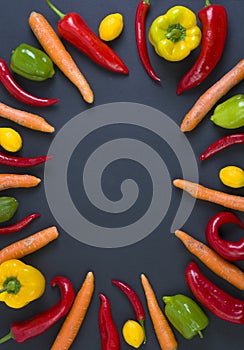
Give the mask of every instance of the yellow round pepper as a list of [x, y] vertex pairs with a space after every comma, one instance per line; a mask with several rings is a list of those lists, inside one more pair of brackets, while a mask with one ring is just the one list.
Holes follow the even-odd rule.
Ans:
[[1, 128], [0, 129], [0, 145], [6, 150], [10, 152], [16, 152], [20, 150], [22, 146], [22, 139], [19, 133], [13, 129], [11, 128], [7, 128], [3, 127]]
[[149, 40], [158, 55], [169, 61], [178, 61], [182, 60], [188, 56], [192, 50], [199, 46], [202, 34], [200, 29], [197, 25], [196, 15], [189, 9], [183, 6], [175, 6], [166, 12], [167, 13], [156, 18], [151, 25], [149, 32]]
[[107, 41], [111, 41], [118, 37], [121, 33], [123, 29], [123, 17], [121, 14], [117, 13], [113, 13], [105, 17], [101, 22], [99, 28], [99, 35], [102, 40]]
[[128, 320], [124, 325], [122, 331], [124, 339], [128, 345], [129, 345], [135, 348], [139, 348], [142, 344], [144, 340], [145, 336], [144, 330], [143, 329], [141, 325], [137, 322], [133, 320]]
[[222, 168], [219, 173], [220, 180], [221, 180], [224, 185], [234, 188], [239, 188], [244, 186], [244, 172], [241, 168], [234, 166], [229, 166]]
[[45, 288], [45, 279], [41, 272], [35, 268], [29, 265], [25, 264], [19, 260], [15, 259], [11, 259], [4, 262], [0, 265], [0, 301], [3, 301], [7, 305], [12, 308], [22, 308], [30, 302], [34, 300], [39, 298], [44, 292]]

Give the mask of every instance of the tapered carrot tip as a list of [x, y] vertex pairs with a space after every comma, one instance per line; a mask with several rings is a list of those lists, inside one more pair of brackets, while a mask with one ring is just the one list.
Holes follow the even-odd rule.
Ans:
[[183, 186], [183, 181], [180, 179], [176, 179], [174, 180], [173, 181], [173, 185], [178, 188], [181, 188], [182, 190]]
[[182, 124], [180, 126], [180, 130], [183, 132], [187, 132], [192, 130], [192, 128], [189, 128], [188, 123], [186, 122], [182, 122]]

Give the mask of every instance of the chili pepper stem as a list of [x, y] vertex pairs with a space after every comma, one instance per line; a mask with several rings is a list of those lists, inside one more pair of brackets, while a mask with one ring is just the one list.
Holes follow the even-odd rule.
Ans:
[[67, 15], [63, 13], [59, 10], [52, 4], [50, 0], [46, 0], [47, 3], [50, 7], [60, 18], [61, 19], [65, 17]]
[[138, 320], [138, 321], [142, 328], [144, 333], [144, 339], [143, 344], [146, 344], [147, 340], [146, 336], [146, 332], [144, 322], [144, 320], [140, 319], [142, 320]]
[[[210, 0], [205, 0], [205, 7], [207, 7], [211, 5], [211, 4]], [[48, 1], [49, 0], [47, 0], [47, 1]]]
[[0, 339], [0, 344], [2, 344], [7, 341], [11, 339], [15, 339], [14, 338], [12, 331], [11, 330], [8, 334], [1, 338]]
[[150, 6], [150, 0], [143, 0], [144, 3]]

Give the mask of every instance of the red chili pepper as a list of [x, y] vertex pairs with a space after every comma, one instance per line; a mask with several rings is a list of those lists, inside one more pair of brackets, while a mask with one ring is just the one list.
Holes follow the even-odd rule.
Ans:
[[80, 50], [96, 63], [109, 70], [115, 72], [119, 73], [128, 74], [129, 72], [127, 67], [116, 53], [95, 34], [83, 19], [78, 13], [73, 12], [66, 14], [61, 12], [48, 0], [47, 1], [48, 4], [52, 9], [60, 18], [57, 29], [60, 35], [69, 42]]
[[8, 67], [7, 62], [2, 59], [0, 59], [0, 79], [3, 85], [10, 94], [18, 100], [26, 104], [32, 105], [35, 106], [50, 106], [58, 102], [60, 100], [56, 99], [46, 98], [42, 98], [32, 95], [23, 89], [15, 80]]
[[225, 259], [232, 261], [244, 260], [244, 238], [237, 242], [233, 242], [221, 239], [219, 236], [219, 229], [223, 224], [236, 223], [240, 228], [244, 229], [244, 224], [240, 220], [234, 213], [228, 212], [220, 212], [212, 217], [208, 222], [205, 232], [209, 245], [220, 255]]
[[187, 283], [192, 292], [198, 301], [218, 317], [229, 322], [237, 324], [244, 324], [244, 302], [238, 299], [233, 297], [215, 285], [202, 274], [198, 267], [196, 263], [192, 261], [188, 264], [185, 275]]
[[17, 232], [23, 229], [29, 225], [33, 220], [41, 216], [39, 213], [35, 213], [27, 216], [18, 222], [12, 225], [4, 227], [0, 227], [0, 235], [5, 234], [9, 234]]
[[211, 4], [209, 0], [205, 0], [205, 6], [198, 14], [199, 19], [202, 25], [202, 43], [200, 52], [199, 56], [196, 61], [192, 68], [186, 73], [180, 81], [178, 85], [176, 93], [180, 95], [183, 91], [188, 90], [198, 85], [209, 76], [209, 75], [218, 63], [222, 56], [226, 40], [227, 34], [228, 21], [226, 9], [221, 5]]
[[146, 35], [145, 31], [146, 25], [146, 20], [148, 12], [150, 8], [150, 1], [148, 0], [141, 0], [138, 5], [137, 8], [136, 13], [135, 24], [136, 42], [138, 50], [139, 56], [144, 67], [149, 76], [156, 81], [160, 82], [160, 79], [156, 74], [153, 69], [149, 58], [146, 41]]
[[20, 322], [16, 322], [11, 324], [10, 331], [6, 336], [0, 339], [0, 345], [10, 339], [14, 339], [17, 343], [22, 343], [29, 339], [39, 335], [43, 333], [57, 322], [61, 318], [67, 314], [73, 302], [75, 295], [73, 287], [69, 279], [61, 276], [55, 276], [51, 282], [52, 286], [58, 285], [60, 289], [61, 293], [61, 300], [56, 304], [50, 308], [43, 312], [27, 320]]
[[205, 152], [201, 155], [200, 154], [199, 160], [203, 161], [213, 156], [222, 150], [232, 145], [239, 144], [244, 144], [244, 133], [239, 133], [235, 134], [231, 134], [223, 137], [215, 142], [209, 146]]
[[47, 161], [53, 158], [52, 156], [40, 156], [29, 158], [31, 157], [20, 157], [6, 154], [2, 152], [0, 152], [0, 164], [3, 165], [21, 168], [30, 167], [38, 165]]
[[99, 295], [101, 302], [99, 310], [99, 326], [101, 338], [102, 346], [102, 350], [119, 350], [120, 348], [120, 340], [118, 331], [112, 317], [110, 302], [108, 298], [103, 294], [99, 294]]

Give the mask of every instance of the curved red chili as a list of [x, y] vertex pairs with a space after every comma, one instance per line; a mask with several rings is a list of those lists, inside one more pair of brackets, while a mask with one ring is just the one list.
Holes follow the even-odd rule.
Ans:
[[231, 134], [223, 137], [210, 145], [205, 152], [201, 155], [200, 154], [199, 160], [203, 161], [213, 156], [221, 151], [226, 148], [232, 145], [239, 144], [244, 144], [244, 133], [238, 133], [234, 134]]
[[43, 312], [25, 321], [17, 322], [12, 323], [10, 329], [10, 333], [4, 337], [0, 339], [0, 344], [1, 344], [10, 339], [14, 339], [16, 342], [20, 343], [24, 342], [29, 339], [39, 335], [43, 333], [56, 323], [60, 319], [67, 314], [74, 300], [75, 294], [73, 287], [70, 280], [65, 277], [61, 276], [57, 276], [52, 279], [51, 284], [53, 287], [57, 284], [60, 289], [61, 293], [61, 300], [56, 304], [50, 308]]
[[202, 25], [202, 43], [200, 53], [195, 63], [192, 67], [179, 82], [176, 92], [177, 94], [181, 94], [183, 91], [188, 90], [198, 85], [209, 76], [221, 58], [222, 56], [226, 40], [227, 34], [228, 21], [226, 9], [221, 5], [211, 4], [209, 0], [205, 0], [205, 6], [198, 14], [199, 19]]
[[23, 229], [29, 225], [32, 221], [41, 216], [39, 213], [35, 213], [27, 216], [18, 222], [12, 225], [3, 227], [0, 227], [0, 235], [5, 234], [9, 234], [17, 232]]
[[20, 157], [6, 154], [2, 152], [0, 152], [0, 164], [3, 165], [21, 168], [30, 167], [38, 165], [47, 161], [53, 158], [52, 156], [47, 156], [27, 157]]
[[119, 350], [120, 348], [120, 340], [118, 331], [112, 317], [110, 302], [108, 298], [103, 294], [99, 294], [100, 300], [101, 302], [99, 310], [99, 326], [101, 338], [102, 346], [102, 350]]
[[32, 95], [23, 89], [15, 80], [8, 67], [7, 62], [2, 59], [0, 59], [0, 79], [3, 85], [10, 94], [18, 100], [26, 104], [32, 105], [35, 106], [50, 106], [58, 102], [60, 101], [58, 99], [46, 98], [42, 98]]
[[148, 74], [151, 78], [160, 83], [160, 79], [156, 74], [153, 69], [149, 58], [146, 41], [146, 34], [145, 30], [146, 26], [146, 20], [148, 12], [150, 8], [150, 0], [141, 0], [138, 5], [137, 8], [136, 13], [135, 24], [136, 42], [139, 55], [141, 61], [143, 66]]
[[238, 217], [234, 213], [228, 212], [220, 212], [212, 217], [208, 222], [205, 232], [207, 240], [210, 246], [220, 255], [225, 259], [232, 261], [244, 260], [244, 238], [237, 242], [233, 242], [221, 239], [219, 236], [219, 229], [223, 224], [236, 223], [240, 228], [244, 229], [244, 225]]
[[215, 285], [202, 274], [196, 263], [192, 261], [188, 264], [185, 275], [187, 283], [192, 292], [198, 301], [203, 305], [215, 315], [220, 318], [229, 322], [237, 324], [244, 324], [244, 303], [243, 301], [233, 297]]

